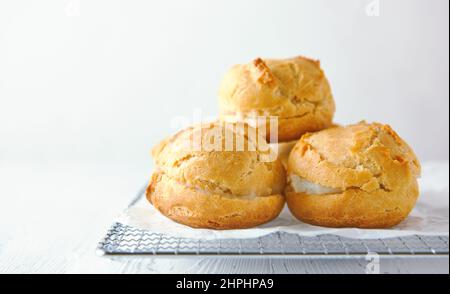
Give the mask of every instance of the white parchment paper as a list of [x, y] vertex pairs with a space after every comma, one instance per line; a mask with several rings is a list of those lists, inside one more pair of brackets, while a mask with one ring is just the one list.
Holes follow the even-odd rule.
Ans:
[[423, 175], [420, 181], [421, 196], [414, 210], [406, 220], [394, 228], [381, 230], [357, 229], [333, 229], [309, 225], [301, 222], [294, 218], [286, 207], [277, 219], [269, 223], [250, 229], [220, 231], [207, 229], [194, 229], [174, 222], [162, 215], [146, 201], [145, 197], [122, 213], [116, 220], [123, 224], [150, 231], [176, 237], [209, 240], [234, 238], [238, 239], [259, 237], [276, 232], [282, 232], [293, 233], [304, 236], [314, 236], [326, 234], [332, 234], [350, 238], [365, 239], [398, 237], [417, 234], [422, 235], [449, 235], [449, 162], [430, 162], [423, 165]]

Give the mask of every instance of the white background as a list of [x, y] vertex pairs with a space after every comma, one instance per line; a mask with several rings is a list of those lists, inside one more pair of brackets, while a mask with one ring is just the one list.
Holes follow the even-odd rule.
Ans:
[[131, 168], [145, 169], [151, 162], [149, 150], [154, 143], [175, 131], [171, 123], [174, 117], [183, 116], [190, 119], [195, 108], [200, 108], [206, 117], [217, 114], [217, 89], [223, 74], [232, 64], [247, 62], [256, 57], [284, 57], [303, 55], [320, 59], [332, 85], [337, 105], [336, 122], [353, 123], [363, 119], [391, 124], [412, 146], [422, 160], [449, 159], [449, 77], [448, 0], [379, 0], [379, 16], [367, 16], [368, 0], [213, 0], [124, 1], [74, 0], [45, 1], [1, 0], [0, 5], [0, 161], [38, 161], [45, 164], [67, 160], [124, 163]]
[[[352, 123], [363, 119], [391, 124], [414, 148], [422, 161], [444, 161], [443, 168], [436, 169], [427, 164], [421, 184], [441, 178], [448, 179], [449, 133], [449, 5], [447, 0], [209, 0], [120, 1], [112, 0], [0, 0], [0, 273], [67, 272], [211, 272], [216, 269], [222, 272], [273, 272], [273, 264], [261, 259], [265, 266], [251, 262], [248, 268], [239, 261], [216, 264], [187, 262], [176, 265], [175, 261], [149, 260], [154, 265], [142, 266], [141, 261], [99, 259], [94, 254], [94, 248], [116, 215], [150, 176], [152, 166], [149, 151], [153, 144], [175, 131], [171, 123], [177, 117], [191, 118], [195, 109], [201, 109], [205, 117], [217, 114], [217, 89], [223, 74], [232, 64], [248, 62], [256, 57], [286, 57], [302, 55], [320, 59], [332, 86], [337, 105], [336, 122]], [[448, 220], [448, 182], [437, 182], [436, 193], [424, 192], [420, 199], [442, 208]], [[349, 268], [337, 263], [316, 269], [320, 272], [334, 272]], [[369, 3], [379, 3], [379, 16], [368, 16], [366, 9]], [[410, 265], [395, 263], [395, 272], [414, 271]], [[419, 265], [417, 269], [435, 271], [440, 267], [433, 264]], [[448, 258], [442, 269], [448, 273]], [[376, 6], [369, 14], [377, 14]]]

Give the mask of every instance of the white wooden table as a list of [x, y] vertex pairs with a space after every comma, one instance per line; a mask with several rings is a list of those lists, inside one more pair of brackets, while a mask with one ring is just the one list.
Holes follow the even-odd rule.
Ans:
[[[43, 164], [7, 163], [0, 166], [0, 273], [365, 273], [367, 261], [344, 258], [307, 258], [297, 259], [285, 257], [231, 257], [179, 256], [167, 257], [133, 256], [100, 257], [95, 254], [97, 244], [111, 224], [112, 219], [123, 209], [148, 177], [150, 170], [144, 170], [131, 166], [118, 166], [87, 163]], [[422, 257], [397, 260], [393, 259], [382, 260], [380, 266], [381, 272], [398, 273], [440, 272], [449, 273], [449, 258]]]

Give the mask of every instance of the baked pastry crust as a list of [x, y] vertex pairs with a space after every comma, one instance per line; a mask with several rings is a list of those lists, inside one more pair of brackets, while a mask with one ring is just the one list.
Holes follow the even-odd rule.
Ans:
[[240, 229], [253, 227], [270, 221], [274, 219], [278, 216], [285, 204], [285, 197], [281, 194], [276, 194], [260, 197], [255, 196], [251, 197], [240, 197], [199, 190], [184, 185], [162, 173], [155, 173], [147, 190], [147, 195], [148, 199], [161, 213], [175, 221], [196, 228], [229, 229]]
[[[297, 140], [292, 141], [269, 144], [274, 147], [272, 148], [277, 150], [278, 157], [281, 162], [282, 162], [283, 166], [287, 169], [288, 162], [289, 156], [292, 150], [295, 146], [298, 140]], [[331, 128], [335, 127], [339, 127], [339, 125], [335, 123], [334, 123], [329, 127]]]
[[[249, 122], [257, 116], [278, 116], [278, 142], [286, 142], [299, 139], [304, 133], [322, 130], [331, 126], [335, 110], [335, 105], [329, 84], [320, 66], [320, 62], [303, 57], [297, 57], [289, 59], [257, 59], [248, 64], [236, 65], [230, 69], [223, 79], [219, 91], [220, 118], [224, 121], [244, 121]], [[270, 138], [270, 129], [267, 121], [266, 131], [267, 130], [266, 138]]]
[[290, 155], [288, 163], [288, 175], [295, 175], [310, 182], [326, 187], [339, 189], [342, 193], [333, 193], [325, 195], [314, 195], [296, 192], [294, 188], [289, 185], [286, 190], [286, 196], [289, 209], [298, 219], [311, 224], [330, 227], [384, 228], [391, 227], [399, 223], [407, 217], [414, 206], [419, 194], [417, 179], [421, 171], [420, 164], [412, 149], [394, 132], [390, 126], [377, 123], [369, 124], [364, 122], [346, 127], [338, 127], [304, 135], [297, 143]]
[[221, 136], [219, 144], [225, 146], [224, 140], [226, 132], [230, 132], [235, 137], [239, 132], [234, 128], [236, 124], [230, 126], [220, 123], [211, 123], [188, 128], [163, 141], [152, 150], [157, 169], [153, 175], [147, 190], [147, 199], [162, 213], [173, 220], [192, 227], [201, 228], [226, 229], [249, 228], [269, 221], [278, 216], [284, 206], [285, 200], [283, 193], [286, 181], [285, 171], [280, 161], [264, 162], [261, 159], [268, 145], [263, 137], [254, 137], [247, 133], [252, 128], [245, 124], [244, 135], [245, 151], [217, 151], [195, 150], [187, 146], [195, 135], [199, 135], [202, 141], [209, 140], [207, 131], [216, 130]]

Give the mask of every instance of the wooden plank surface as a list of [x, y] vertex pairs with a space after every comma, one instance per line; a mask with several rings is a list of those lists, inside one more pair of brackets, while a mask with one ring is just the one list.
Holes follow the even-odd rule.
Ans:
[[[0, 207], [0, 273], [364, 273], [368, 264], [367, 260], [335, 259], [250, 258], [196, 257], [179, 256], [175, 257], [100, 257], [95, 254], [96, 244], [103, 236], [115, 215], [121, 211], [135, 194], [150, 172], [136, 169], [131, 166], [110, 166], [103, 164], [76, 163], [62, 165], [49, 163], [33, 165], [26, 163], [13, 163], [0, 165], [0, 195], [2, 203]], [[416, 273], [420, 272], [441, 273], [448, 273], [449, 263], [448, 258], [438, 258], [383, 259], [380, 263], [380, 271], [392, 273]]]

